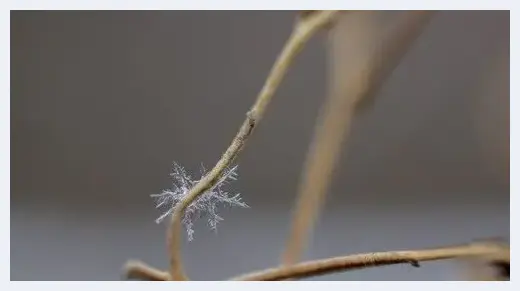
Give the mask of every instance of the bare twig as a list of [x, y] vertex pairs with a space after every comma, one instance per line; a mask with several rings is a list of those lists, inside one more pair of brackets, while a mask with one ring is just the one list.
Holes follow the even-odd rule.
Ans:
[[353, 118], [360, 104], [373, 95], [400, 60], [424, 27], [432, 12], [424, 11], [407, 12], [408, 18], [398, 28], [391, 39], [391, 44], [379, 46], [373, 51], [374, 41], [378, 36], [370, 12], [361, 12], [345, 15], [342, 20], [349, 21], [349, 17], [360, 17], [356, 23], [349, 22], [345, 23], [340, 22], [331, 30], [329, 68], [330, 74], [329, 95], [323, 107], [308, 154], [300, 185], [298, 198], [294, 213], [293, 222], [282, 260], [283, 265], [291, 265], [298, 261], [310, 232], [322, 206], [331, 180], [333, 171], [339, 158], [343, 144], [348, 134]]
[[138, 279], [148, 281], [168, 281], [170, 278], [168, 273], [164, 271], [156, 269], [138, 261], [128, 261], [124, 269], [125, 271], [126, 278], [131, 279]]
[[494, 244], [488, 244], [476, 243], [467, 245], [419, 250], [380, 252], [351, 255], [349, 256], [331, 258], [307, 262], [284, 267], [270, 269], [233, 278], [230, 280], [265, 281], [270, 281], [302, 278], [333, 273], [338, 272], [379, 266], [406, 263], [418, 267], [420, 262], [446, 259], [487, 256], [492, 256], [496, 259], [500, 259], [509, 261], [510, 255], [509, 246], [506, 247]]
[[[367, 12], [363, 11], [346, 15], [340, 18], [330, 32], [331, 47], [332, 51], [329, 58], [329, 93], [319, 117], [312, 142], [310, 146], [299, 187], [298, 196], [293, 221], [285, 251], [283, 255], [283, 264], [290, 265], [297, 261], [303, 249], [306, 233], [311, 229], [327, 189], [331, 175], [341, 149], [341, 144], [349, 128], [355, 100], [359, 95], [358, 90], [366, 84], [360, 80], [349, 79], [344, 76], [347, 71], [349, 76], [358, 77], [362, 75], [354, 73], [359, 70], [364, 73], [368, 56], [368, 49], [374, 33], [374, 25], [370, 17], [373, 12]], [[337, 58], [338, 53], [345, 55], [344, 49], [350, 49], [348, 64]]]
[[193, 187], [182, 202], [176, 208], [172, 216], [170, 227], [167, 234], [167, 238], [170, 255], [170, 275], [173, 280], [186, 280], [187, 278], [184, 271], [180, 251], [180, 243], [181, 221], [184, 212], [187, 206], [191, 204], [196, 198], [214, 185], [218, 180], [226, 168], [231, 164], [245, 144], [255, 127], [262, 117], [265, 110], [286, 73], [290, 65], [312, 35], [321, 28], [332, 21], [338, 13], [338, 11], [322, 11], [299, 21], [290, 37], [274, 65], [255, 103], [247, 114], [246, 119], [229, 147], [225, 152], [212, 170]]

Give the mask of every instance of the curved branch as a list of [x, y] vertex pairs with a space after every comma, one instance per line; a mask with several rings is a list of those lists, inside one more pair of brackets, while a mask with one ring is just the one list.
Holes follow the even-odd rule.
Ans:
[[126, 278], [131, 279], [138, 279], [148, 281], [167, 281], [171, 279], [168, 273], [164, 271], [156, 269], [138, 261], [129, 261], [125, 266], [124, 271]]
[[313, 14], [299, 21], [290, 37], [274, 65], [255, 103], [247, 114], [246, 119], [229, 147], [222, 156], [213, 169], [194, 186], [187, 195], [185, 199], [178, 205], [173, 213], [167, 235], [167, 240], [170, 254], [170, 275], [173, 280], [187, 280], [183, 267], [180, 250], [180, 242], [181, 220], [185, 210], [197, 197], [215, 185], [224, 171], [233, 161], [242, 149], [253, 130], [262, 117], [266, 108], [294, 59], [314, 33], [332, 21], [339, 12], [337, 11], [322, 11]]

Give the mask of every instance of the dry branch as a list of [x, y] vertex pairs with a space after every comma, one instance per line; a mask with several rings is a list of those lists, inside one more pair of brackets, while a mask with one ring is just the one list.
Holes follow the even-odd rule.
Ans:
[[321, 11], [298, 22], [298, 23], [278, 58], [275, 63], [255, 103], [247, 114], [247, 117], [236, 136], [229, 147], [215, 166], [199, 183], [192, 188], [185, 198], [178, 206], [173, 213], [171, 222], [167, 237], [170, 254], [170, 274], [172, 279], [177, 280], [187, 280], [181, 259], [180, 244], [181, 220], [187, 206], [189, 205], [199, 196], [214, 185], [219, 179], [223, 172], [233, 161], [242, 149], [253, 130], [262, 117], [266, 108], [294, 59], [314, 33], [333, 20], [339, 11]]
[[338, 272], [380, 266], [407, 263], [417, 267], [419, 266], [419, 262], [448, 259], [475, 257], [493, 257], [495, 260], [506, 261], [509, 266], [510, 255], [509, 246], [505, 247], [500, 245], [487, 243], [475, 243], [466, 245], [431, 249], [368, 253], [311, 261], [290, 266], [270, 269], [237, 277], [230, 280], [265, 281], [270, 281], [302, 278], [333, 273]]
[[[510, 250], [509, 244], [494, 240], [491, 241], [481, 241], [463, 245], [417, 250], [379, 252], [359, 254], [310, 261], [283, 268], [274, 268], [239, 276], [231, 279], [237, 281], [268, 281], [298, 279], [352, 270], [397, 264], [410, 264], [415, 267], [419, 267], [420, 262], [449, 259], [462, 259], [471, 263], [467, 271], [474, 272], [474, 261], [492, 268], [492, 273], [485, 273], [471, 274], [471, 280], [509, 280]], [[141, 262], [133, 261], [125, 266], [127, 278], [154, 281], [164, 281], [171, 280], [168, 273], [148, 266]]]
[[[339, 11], [319, 11], [308, 15], [298, 21], [296, 26], [273, 66], [263, 87], [257, 98], [255, 103], [246, 115], [246, 119], [243, 123], [228, 149], [224, 153], [213, 169], [196, 184], [186, 196], [186, 198], [178, 205], [173, 213], [170, 225], [167, 231], [167, 242], [169, 253], [169, 259], [170, 267], [168, 279], [175, 280], [188, 280], [183, 267], [180, 249], [181, 224], [181, 220], [185, 210], [196, 198], [215, 185], [218, 181], [223, 172], [233, 161], [244, 146], [247, 140], [262, 117], [265, 110], [293, 61], [298, 54], [303, 48], [308, 40], [320, 29], [333, 22]], [[153, 269], [141, 263], [131, 265], [130, 271], [136, 274], [153, 277], [152, 272], [145, 272]]]
[[[232, 163], [244, 146], [247, 140], [262, 117], [265, 110], [282, 80], [295, 58], [305, 45], [308, 40], [319, 30], [328, 24], [332, 23], [339, 11], [319, 11], [306, 16], [298, 21], [296, 26], [275, 63], [262, 89], [257, 98], [255, 103], [246, 115], [246, 119], [243, 123], [228, 149], [224, 153], [213, 169], [196, 184], [179, 204], [173, 213], [170, 225], [167, 232], [167, 242], [169, 253], [169, 259], [170, 267], [168, 279], [175, 280], [188, 280], [183, 267], [180, 249], [181, 223], [182, 217], [187, 207], [199, 196], [212, 187], [217, 183], [225, 169]], [[151, 276], [150, 268], [143, 264], [131, 265], [130, 271], [136, 274], [147, 276]]]
[[[432, 11], [417, 11], [407, 12], [405, 20], [400, 24], [392, 35], [390, 44], [377, 46], [374, 51], [374, 39], [378, 38], [373, 12], [364, 11], [343, 16], [330, 31], [329, 56], [329, 95], [323, 106], [306, 161], [300, 184], [293, 220], [285, 251], [282, 258], [282, 264], [289, 265], [296, 263], [299, 259], [324, 201], [335, 168], [341, 154], [342, 146], [346, 141], [353, 118], [360, 104], [365, 104], [366, 100], [370, 99], [399, 62], [413, 42], [431, 18]], [[357, 17], [352, 22], [352, 17]]]
[[167, 281], [171, 279], [168, 273], [164, 271], [156, 269], [145, 264], [139, 261], [130, 261], [125, 265], [124, 272], [127, 279], [137, 279], [147, 281]]

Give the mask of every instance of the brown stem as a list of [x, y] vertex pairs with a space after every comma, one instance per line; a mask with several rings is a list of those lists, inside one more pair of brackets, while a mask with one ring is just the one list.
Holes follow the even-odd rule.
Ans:
[[230, 279], [234, 280], [261, 281], [272, 281], [302, 278], [333, 273], [338, 272], [379, 266], [406, 263], [411, 264], [416, 267], [420, 266], [418, 262], [458, 258], [489, 256], [509, 262], [510, 255], [509, 248], [493, 244], [489, 244], [476, 243], [474, 244], [432, 249], [401, 251], [379, 252], [354, 255], [324, 259], [297, 264], [290, 266], [270, 269], [237, 277]]
[[170, 280], [169, 274], [164, 271], [156, 269], [138, 261], [128, 261], [125, 267], [125, 272], [126, 278], [131, 279], [138, 279], [148, 281], [166, 281]]
[[215, 185], [226, 168], [232, 163], [244, 146], [251, 133], [262, 117], [265, 110], [286, 73], [290, 65], [309, 39], [320, 29], [331, 22], [339, 12], [337, 11], [321, 11], [298, 22], [284, 48], [275, 63], [263, 87], [250, 111], [248, 112], [247, 117], [229, 147], [222, 156], [213, 169], [194, 186], [174, 211], [171, 220], [170, 226], [167, 233], [167, 242], [169, 250], [170, 262], [170, 271], [171, 279], [176, 280], [186, 280], [189, 278], [185, 274], [182, 262], [180, 246], [181, 220], [185, 210], [197, 197]]
[[[307, 157], [300, 185], [291, 228], [282, 260], [283, 264], [288, 265], [296, 263], [299, 259], [324, 201], [335, 168], [341, 154], [342, 146], [346, 141], [355, 114], [359, 108], [359, 104], [364, 104], [373, 95], [404, 55], [407, 50], [423, 29], [430, 18], [432, 12], [426, 11], [414, 11], [408, 12], [407, 17], [392, 36], [390, 44], [377, 47], [377, 51], [373, 50], [374, 41], [377, 37], [377, 32], [374, 25], [373, 12], [364, 12], [345, 15], [335, 26], [331, 31], [329, 50], [329, 95], [324, 104]], [[358, 22], [344, 22], [352, 19]]]

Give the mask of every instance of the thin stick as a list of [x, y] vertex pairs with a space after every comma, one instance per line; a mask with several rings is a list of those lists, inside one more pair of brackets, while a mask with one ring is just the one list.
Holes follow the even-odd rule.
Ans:
[[[364, 75], [356, 73], [360, 70], [362, 74], [366, 65], [370, 40], [374, 33], [374, 26], [371, 20], [366, 18], [373, 12], [362, 12], [346, 15], [340, 18], [330, 32], [330, 44], [332, 58], [329, 58], [329, 93], [321, 111], [311, 144], [307, 156], [299, 187], [297, 201], [287, 244], [282, 263], [288, 265], [295, 263], [299, 258], [305, 242], [305, 237], [312, 227], [324, 198], [334, 168], [341, 150], [341, 145], [347, 134], [353, 114], [354, 104], [359, 95], [359, 89], [365, 86], [363, 81]], [[344, 57], [337, 59], [338, 54], [345, 55], [344, 49], [352, 50], [348, 52], [349, 62], [345, 62]], [[351, 77], [360, 78], [356, 81]], [[345, 74], [349, 75], [350, 79], [346, 78]]]
[[128, 261], [125, 267], [126, 278], [131, 279], [138, 279], [148, 281], [166, 281], [170, 280], [170, 276], [167, 272], [153, 268], [141, 262], [137, 261]]
[[172, 280], [187, 280], [184, 270], [181, 257], [180, 246], [181, 220], [185, 210], [197, 197], [215, 185], [225, 169], [231, 164], [244, 146], [251, 133], [262, 117], [265, 110], [286, 73], [289, 67], [297, 55], [315, 32], [332, 21], [339, 12], [337, 11], [322, 11], [299, 21], [274, 65], [255, 103], [247, 114], [246, 119], [229, 147], [222, 156], [213, 169], [194, 186], [173, 213], [169, 229], [168, 228], [167, 239], [170, 255], [170, 272]]
[[[372, 51], [376, 34], [372, 19], [360, 18], [358, 23], [337, 24], [331, 31], [330, 88], [329, 96], [325, 102], [308, 154], [299, 189], [299, 193], [292, 224], [285, 250], [282, 257], [282, 264], [289, 265], [296, 263], [299, 259], [310, 233], [322, 207], [333, 173], [342, 150], [342, 146], [346, 141], [353, 118], [359, 107], [367, 98], [372, 96], [391, 72], [420, 33], [430, 17], [431, 12], [417, 11], [408, 12], [409, 16], [393, 36], [391, 45], [378, 47], [378, 51]], [[354, 17], [353, 13], [343, 18]], [[354, 50], [349, 52], [345, 49]]]
[[419, 267], [419, 262], [448, 259], [481, 256], [491, 256], [509, 262], [510, 256], [509, 247], [505, 248], [497, 245], [487, 244], [472, 244], [459, 246], [431, 249], [402, 251], [382, 252], [369, 253], [338, 257], [306, 262], [290, 266], [270, 269], [237, 277], [230, 280], [255, 281], [272, 281], [302, 278], [333, 273], [338, 272], [379, 266], [405, 263], [412, 264], [412, 266]]

